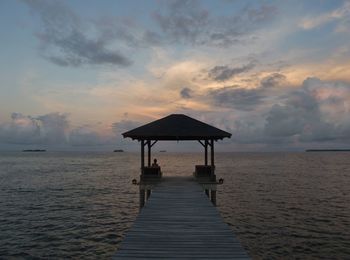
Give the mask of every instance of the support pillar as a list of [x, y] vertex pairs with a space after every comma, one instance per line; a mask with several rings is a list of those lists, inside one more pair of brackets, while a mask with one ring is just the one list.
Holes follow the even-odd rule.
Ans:
[[151, 165], [151, 140], [149, 140], [147, 141], [148, 151], [148, 167], [152, 166]]
[[139, 207], [140, 209], [144, 207], [145, 201], [145, 191], [144, 189], [140, 189], [139, 192], [140, 193], [139, 196]]
[[211, 201], [214, 206], [216, 206], [216, 190], [211, 190]]
[[212, 181], [216, 181], [215, 172], [214, 154], [214, 140], [212, 139], [210, 140], [211, 156], [211, 173]]
[[149, 189], [148, 188], [146, 196], [147, 200], [148, 200], [151, 194], [151, 190]]
[[208, 140], [205, 140], [205, 146], [204, 144], [205, 152], [205, 166], [209, 165], [208, 164]]
[[145, 165], [144, 156], [144, 151], [145, 141], [143, 140], [141, 140], [141, 174], [143, 174], [143, 170]]
[[205, 189], [205, 193], [208, 198], [209, 196], [209, 190], [207, 189]]
[[213, 168], [214, 164], [214, 141], [212, 138], [210, 141], [211, 155], [211, 165]]

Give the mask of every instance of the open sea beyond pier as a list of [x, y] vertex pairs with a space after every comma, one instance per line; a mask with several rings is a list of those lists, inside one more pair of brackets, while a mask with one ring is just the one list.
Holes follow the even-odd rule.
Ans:
[[[125, 233], [132, 224], [138, 213], [138, 187], [131, 184], [131, 180], [139, 176], [139, 153], [57, 152], [33, 153], [9, 152], [1, 152], [0, 157], [0, 258], [60, 258], [107, 259], [114, 255]], [[218, 178], [224, 178], [224, 184], [218, 187], [217, 201], [218, 208], [225, 221], [229, 224], [245, 249], [253, 259], [346, 259], [350, 257], [350, 153], [342, 152], [325, 152], [321, 153], [216, 153], [216, 173]], [[161, 165], [164, 176], [190, 176], [194, 170], [194, 164], [202, 164], [204, 156], [200, 153], [156, 153], [155, 156]]]

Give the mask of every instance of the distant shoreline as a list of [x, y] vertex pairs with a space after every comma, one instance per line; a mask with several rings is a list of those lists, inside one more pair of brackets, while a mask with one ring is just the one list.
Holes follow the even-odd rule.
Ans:
[[22, 150], [22, 152], [46, 152], [46, 150], [42, 149], [29, 149], [25, 150]]
[[306, 152], [350, 152], [350, 149], [308, 149], [306, 150], [304, 151]]

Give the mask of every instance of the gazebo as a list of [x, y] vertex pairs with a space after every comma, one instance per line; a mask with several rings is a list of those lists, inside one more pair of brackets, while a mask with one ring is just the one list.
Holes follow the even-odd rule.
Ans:
[[[151, 165], [151, 152], [153, 145], [159, 141], [185, 141], [194, 140], [199, 142], [204, 148], [204, 165], [196, 165], [195, 176], [204, 179], [207, 181], [216, 182], [214, 155], [214, 142], [226, 138], [230, 138], [231, 134], [227, 132], [183, 114], [172, 114], [129, 131], [122, 134], [124, 138], [128, 137], [141, 142], [141, 173], [140, 177], [141, 181], [145, 181], [150, 178], [152, 179], [161, 177], [160, 171], [155, 170]], [[147, 148], [147, 165], [145, 165], [145, 148]], [[210, 166], [208, 162], [208, 150], [210, 147]]]

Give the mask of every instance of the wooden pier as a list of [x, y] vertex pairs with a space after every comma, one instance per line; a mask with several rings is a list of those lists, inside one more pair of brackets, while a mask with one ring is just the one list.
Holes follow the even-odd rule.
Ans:
[[141, 210], [134, 224], [126, 235], [113, 259], [121, 260], [128, 259], [250, 259], [245, 251], [240, 244], [227, 224], [224, 223], [219, 213], [205, 194], [203, 187], [193, 178], [177, 177], [168, 177], [163, 179], [156, 184], [149, 199]]
[[[224, 223], [219, 213], [216, 209], [216, 185], [223, 180], [216, 181], [214, 153], [214, 143], [225, 138], [230, 138], [232, 134], [182, 114], [173, 114], [124, 133], [122, 137], [137, 140], [141, 143], [141, 171], [139, 183], [135, 178], [132, 183], [139, 185], [140, 197], [140, 207], [141, 211], [134, 224], [122, 242], [116, 254], [114, 259], [249, 259], [249, 257], [233, 234], [228, 225]], [[159, 141], [197, 141], [204, 147], [204, 165], [195, 165], [194, 178], [167, 177], [163, 179], [161, 168], [156, 164], [151, 165], [151, 148]], [[145, 165], [145, 148], [147, 148], [147, 165]], [[208, 150], [210, 150], [210, 166], [208, 162]]]

